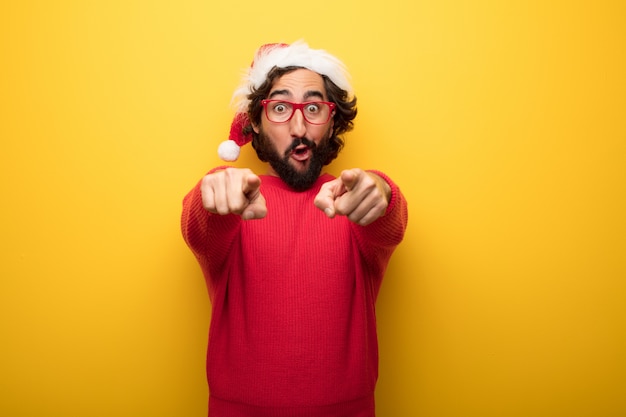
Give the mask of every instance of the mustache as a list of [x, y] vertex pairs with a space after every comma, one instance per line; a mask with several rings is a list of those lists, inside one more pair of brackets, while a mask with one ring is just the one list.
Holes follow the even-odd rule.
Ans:
[[301, 145], [305, 145], [311, 149], [315, 149], [317, 145], [311, 140], [305, 137], [301, 137], [303, 138], [295, 138], [292, 142], [290, 146], [286, 149], [284, 154], [286, 158], [287, 157], [295, 150], [295, 148]]

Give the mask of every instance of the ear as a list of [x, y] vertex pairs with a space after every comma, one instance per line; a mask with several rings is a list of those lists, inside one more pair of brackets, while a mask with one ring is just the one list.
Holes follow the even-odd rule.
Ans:
[[259, 126], [252, 122], [251, 121], [251, 125], [253, 129], [256, 134], [259, 134], [260, 131]]

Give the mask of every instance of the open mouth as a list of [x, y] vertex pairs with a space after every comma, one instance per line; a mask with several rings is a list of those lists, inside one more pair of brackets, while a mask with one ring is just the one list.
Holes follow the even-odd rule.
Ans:
[[309, 159], [311, 155], [311, 150], [308, 146], [304, 145], [300, 145], [293, 149], [291, 153], [291, 157], [296, 160], [300, 162], [303, 162]]

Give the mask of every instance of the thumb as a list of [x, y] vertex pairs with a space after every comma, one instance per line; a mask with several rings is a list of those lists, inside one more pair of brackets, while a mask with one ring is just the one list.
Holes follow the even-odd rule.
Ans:
[[346, 191], [341, 178], [337, 178], [322, 185], [314, 200], [315, 206], [324, 212], [328, 218], [332, 218], [336, 216], [335, 204], [335, 200]]

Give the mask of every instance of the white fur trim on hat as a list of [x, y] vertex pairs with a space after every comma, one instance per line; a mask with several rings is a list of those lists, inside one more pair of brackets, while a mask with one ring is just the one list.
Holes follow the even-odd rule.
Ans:
[[339, 59], [325, 51], [312, 49], [303, 41], [297, 41], [289, 45], [281, 44], [268, 45], [260, 48], [257, 52], [253, 64], [243, 77], [240, 85], [235, 91], [232, 98], [232, 104], [238, 112], [246, 112], [249, 104], [248, 95], [255, 89], [260, 87], [265, 81], [270, 70], [276, 67], [283, 68], [291, 66], [302, 67], [326, 76], [340, 88], [348, 92], [349, 97], [353, 94], [349, 75], [345, 66]]

